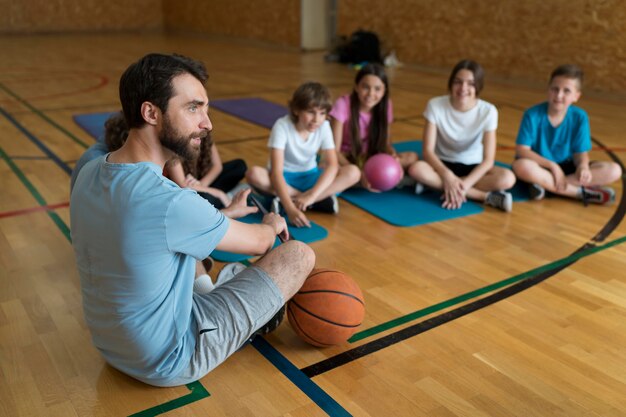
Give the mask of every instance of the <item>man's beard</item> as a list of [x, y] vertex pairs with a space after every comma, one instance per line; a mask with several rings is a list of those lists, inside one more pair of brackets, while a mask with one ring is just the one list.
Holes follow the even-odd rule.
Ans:
[[181, 159], [189, 161], [194, 159], [199, 154], [200, 146], [197, 147], [191, 146], [191, 138], [201, 138], [201, 140], [206, 140], [209, 131], [200, 131], [187, 136], [185, 136], [175, 129], [168, 117], [165, 117], [163, 121], [163, 126], [161, 131], [159, 134], [159, 138], [161, 145], [168, 149], [181, 158]]

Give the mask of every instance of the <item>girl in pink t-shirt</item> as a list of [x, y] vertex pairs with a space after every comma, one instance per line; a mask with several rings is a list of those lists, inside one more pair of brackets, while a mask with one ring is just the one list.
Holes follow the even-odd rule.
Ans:
[[[397, 153], [391, 144], [389, 129], [393, 116], [388, 81], [384, 68], [378, 64], [367, 64], [356, 75], [354, 88], [351, 94], [340, 97], [335, 103], [330, 113], [331, 119], [331, 124], [340, 165], [356, 164], [362, 171], [364, 163], [372, 156], [379, 153], [386, 153], [395, 157], [405, 169], [418, 159], [416, 152], [407, 152]], [[365, 176], [361, 174], [361, 185], [367, 189], [373, 191]]]

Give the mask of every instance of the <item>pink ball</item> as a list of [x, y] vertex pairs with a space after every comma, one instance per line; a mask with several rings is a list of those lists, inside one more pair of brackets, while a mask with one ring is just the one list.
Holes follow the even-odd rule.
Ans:
[[372, 188], [382, 191], [386, 191], [393, 188], [399, 183], [403, 176], [403, 169], [397, 160], [390, 155], [384, 153], [380, 153], [373, 156], [367, 160], [364, 166], [364, 172], [365, 176]]

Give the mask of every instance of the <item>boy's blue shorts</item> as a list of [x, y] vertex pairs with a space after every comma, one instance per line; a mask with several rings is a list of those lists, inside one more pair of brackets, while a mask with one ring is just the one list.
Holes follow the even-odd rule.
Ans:
[[321, 175], [322, 171], [317, 167], [316, 167], [308, 171], [300, 172], [283, 172], [283, 175], [287, 184], [292, 187], [302, 192], [306, 191], [312, 188], [316, 183]]

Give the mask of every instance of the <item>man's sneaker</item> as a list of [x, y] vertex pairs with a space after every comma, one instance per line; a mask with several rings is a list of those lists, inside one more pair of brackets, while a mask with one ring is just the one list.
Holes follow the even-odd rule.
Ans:
[[533, 200], [542, 200], [545, 196], [545, 189], [538, 184], [534, 183], [530, 183], [532, 184], [529, 184], [529, 191], [530, 199]]
[[422, 194], [425, 190], [425, 186], [422, 184], [418, 182], [415, 185], [415, 194], [418, 195]]
[[195, 278], [193, 285], [193, 292], [195, 293], [204, 295], [209, 293], [216, 287], [207, 273]]
[[512, 194], [508, 192], [504, 191], [492, 191], [486, 194], [485, 204], [502, 210], [506, 212], [512, 212]]
[[339, 211], [339, 206], [337, 198], [334, 194], [324, 199], [314, 203], [308, 207], [309, 210], [326, 213], [330, 213], [337, 214]]
[[286, 309], [284, 304], [279, 310], [268, 322], [253, 333], [249, 339], [250, 342], [257, 336], [266, 334], [271, 332], [278, 328], [282, 321], [283, 321]]
[[588, 188], [583, 188], [581, 194], [581, 199], [587, 203], [602, 204], [609, 204], [615, 202], [615, 191], [610, 187], [592, 187]]
[[244, 264], [237, 262], [229, 263], [224, 266], [218, 275], [215, 283], [215, 287], [221, 285], [231, 280], [235, 276], [247, 268]]
[[276, 214], [280, 214], [281, 205], [280, 204], [280, 199], [279, 197], [275, 197], [271, 202], [270, 211]]

